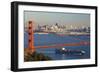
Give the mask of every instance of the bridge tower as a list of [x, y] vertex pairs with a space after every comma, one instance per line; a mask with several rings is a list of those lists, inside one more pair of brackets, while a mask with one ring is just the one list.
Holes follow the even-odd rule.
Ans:
[[34, 22], [30, 21], [28, 23], [28, 48], [30, 52], [31, 53], [35, 52], [34, 41], [34, 35], [33, 37], [34, 33], [33, 30], [33, 26]]

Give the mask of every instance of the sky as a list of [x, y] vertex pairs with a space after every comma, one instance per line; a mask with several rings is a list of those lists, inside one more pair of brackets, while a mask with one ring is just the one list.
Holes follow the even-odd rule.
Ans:
[[90, 14], [76, 13], [71, 13], [57, 12], [46, 12], [32, 11], [24, 11], [24, 19], [25, 27], [27, 23], [30, 19], [31, 20], [35, 22], [35, 26], [38, 25], [53, 25], [57, 23], [60, 25], [64, 25], [69, 27], [68, 28], [72, 26], [79, 27], [85, 26], [86, 27], [90, 26]]

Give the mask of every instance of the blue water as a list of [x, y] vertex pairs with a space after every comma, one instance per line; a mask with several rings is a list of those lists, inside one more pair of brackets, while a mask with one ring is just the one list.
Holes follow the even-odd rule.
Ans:
[[[82, 41], [86, 41], [89, 42], [90, 40], [90, 36], [86, 35], [74, 36], [61, 36], [53, 34], [36, 34], [32, 35], [34, 36], [34, 41], [35, 39], [34, 46], [40, 46], [47, 45], [58, 44], [73, 43], [77, 42], [77, 43]], [[35, 50], [40, 53], [45, 53], [43, 54], [50, 57], [54, 60], [61, 60], [76, 59], [85, 59], [90, 58], [90, 45], [84, 45], [86, 46], [82, 45], [84, 46], [63, 46], [64, 48], [74, 50], [84, 50], [86, 53], [85, 54], [80, 56], [81, 55], [74, 55], [60, 54], [55, 53], [55, 51], [56, 49], [60, 49], [61, 48], [50, 48], [42, 49], [44, 48], [38, 49]], [[25, 31], [24, 36], [24, 47], [27, 48], [28, 46], [28, 35]]]

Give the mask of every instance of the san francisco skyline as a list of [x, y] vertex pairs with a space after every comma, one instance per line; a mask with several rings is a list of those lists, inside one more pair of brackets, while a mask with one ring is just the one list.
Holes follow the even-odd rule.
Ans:
[[35, 21], [36, 25], [35, 26], [39, 25], [43, 26], [41, 25], [55, 25], [53, 24], [58, 23], [60, 25], [65, 25], [69, 27], [67, 28], [73, 27], [71, 26], [76, 27], [83, 27], [81, 26], [89, 27], [90, 25], [90, 14], [76, 13], [71, 13], [57, 12], [46, 12], [32, 11], [24, 11], [24, 19], [25, 27], [27, 23], [30, 19], [31, 20]]

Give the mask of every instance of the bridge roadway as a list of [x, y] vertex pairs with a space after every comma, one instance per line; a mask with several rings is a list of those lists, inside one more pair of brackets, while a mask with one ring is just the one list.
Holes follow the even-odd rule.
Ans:
[[44, 49], [49, 48], [61, 48], [67, 46], [82, 46], [80, 45], [84, 46], [82, 45], [86, 46], [91, 44], [88, 42], [79, 42], [77, 43], [72, 43], [60, 44], [47, 45], [39, 46], [34, 46], [34, 48], [39, 49], [40, 48]]

